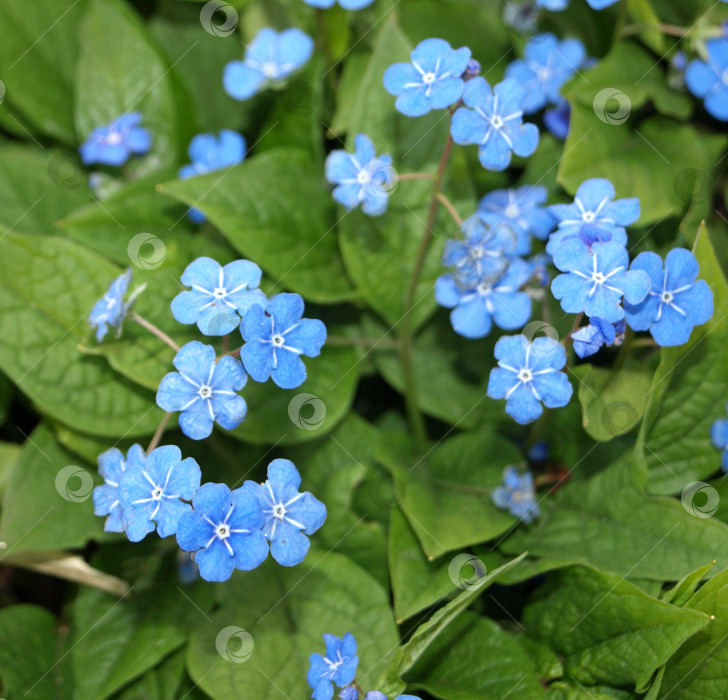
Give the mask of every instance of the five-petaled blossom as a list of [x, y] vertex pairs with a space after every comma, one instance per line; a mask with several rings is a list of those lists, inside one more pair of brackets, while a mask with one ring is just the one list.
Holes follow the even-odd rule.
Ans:
[[510, 163], [512, 152], [519, 156], [531, 156], [536, 149], [540, 138], [538, 128], [533, 124], [522, 122], [523, 110], [526, 98], [526, 91], [520, 83], [513, 79], [506, 79], [493, 88], [480, 76], [466, 82], [463, 94], [463, 100], [466, 106], [458, 109], [452, 117], [451, 131], [454, 142], [463, 145], [474, 144], [479, 146], [479, 160], [486, 169], [497, 171], [505, 170]]
[[466, 47], [453, 49], [447, 41], [436, 38], [430, 38], [421, 42], [411, 53], [411, 63], [397, 63], [386, 69], [384, 76], [384, 87], [391, 94], [398, 97], [395, 103], [396, 110], [407, 116], [417, 117], [428, 113], [433, 109], [442, 109], [452, 106], [461, 98], [465, 83], [462, 76], [468, 67], [472, 52]]
[[314, 43], [310, 37], [298, 29], [292, 28], [279, 33], [270, 28], [262, 28], [246, 49], [245, 59], [232, 61], [225, 66], [223, 78], [224, 89], [232, 97], [239, 100], [249, 99], [262, 90], [267, 83], [281, 81], [303, 66], [312, 55]]
[[542, 403], [549, 408], [563, 407], [569, 403], [574, 390], [566, 375], [561, 371], [566, 363], [566, 353], [564, 347], [551, 337], [538, 337], [531, 343], [524, 335], [501, 337], [495, 345], [495, 355], [499, 365], [490, 372], [487, 394], [492, 399], [506, 399], [506, 412], [520, 424], [527, 424], [538, 418], [543, 413]]
[[[728, 419], [724, 418], [718, 418], [713, 423], [711, 427], [710, 434], [712, 443], [717, 449], [722, 450], [721, 465], [724, 472], [728, 472]], [[728, 404], [725, 409], [728, 411]]]
[[[372, 4], [375, 0], [338, 0], [339, 5], [344, 9], [349, 10], [358, 10], [366, 7]], [[316, 8], [327, 9], [332, 7], [337, 0], [302, 0], [308, 5]]]
[[350, 153], [342, 149], [332, 151], [327, 157], [325, 166], [327, 182], [336, 185], [333, 191], [333, 198], [350, 210], [361, 204], [363, 213], [372, 216], [381, 215], [386, 210], [389, 197], [396, 182], [396, 174], [392, 166], [392, 157], [385, 154], [377, 156], [373, 143], [364, 133], [355, 136], [355, 153]]
[[326, 654], [313, 653], [310, 657], [310, 667], [307, 674], [307, 681], [313, 690], [312, 697], [316, 700], [331, 700], [334, 691], [333, 682], [340, 688], [349, 685], [354, 679], [358, 662], [356, 641], [351, 633], [347, 633], [341, 638], [334, 635], [325, 633], [323, 637], [326, 645]]
[[549, 213], [557, 219], [558, 229], [550, 236], [546, 250], [551, 256], [563, 241], [578, 236], [581, 228], [586, 224], [603, 230], [605, 234], [598, 239], [604, 242], [610, 240], [625, 246], [627, 242], [627, 234], [624, 227], [638, 221], [640, 214], [640, 203], [638, 198], [627, 198], [614, 201], [615, 189], [610, 181], [602, 178], [593, 178], [582, 183], [577, 190], [574, 202], [570, 204], [556, 204], [548, 207]]
[[[183, 166], [179, 171], [178, 175], [180, 179], [184, 179], [226, 168], [239, 164], [246, 158], [246, 141], [242, 135], [232, 130], [221, 130], [218, 135], [204, 133], [196, 135], [191, 141], [187, 152], [192, 163]], [[198, 209], [192, 208], [188, 212], [189, 218], [195, 223], [201, 223], [205, 221], [205, 217]]]
[[241, 488], [231, 491], [225, 484], [206, 483], [197, 490], [192, 499], [193, 510], [185, 513], [179, 519], [176, 533], [178, 544], [183, 551], [195, 553], [194, 559], [199, 568], [201, 577], [208, 581], [224, 581], [229, 579], [235, 569], [251, 570], [257, 567], [268, 557], [268, 546], [261, 528], [264, 521], [263, 514], [254, 496]]
[[509, 466], [504, 469], [502, 485], [497, 487], [491, 494], [492, 502], [496, 507], [507, 510], [514, 516], [527, 523], [538, 517], [540, 513], [537, 503], [532, 474], [528, 471], [521, 475], [514, 466]]
[[304, 303], [300, 295], [292, 293], [282, 293], [275, 296], [265, 308], [257, 304], [250, 307], [241, 324], [241, 333], [245, 342], [241, 350], [241, 358], [249, 375], [256, 381], [265, 382], [271, 376], [276, 385], [285, 389], [292, 389], [301, 385], [306, 379], [306, 368], [300, 356], [317, 357], [326, 339], [326, 327], [319, 319], [303, 319]]
[[638, 255], [633, 262], [631, 268], [645, 272], [651, 280], [651, 290], [642, 303], [625, 303], [625, 311], [628, 324], [636, 331], [649, 330], [657, 344], [663, 346], [677, 346], [688, 342], [694, 326], [706, 323], [713, 315], [713, 293], [706, 281], [697, 279], [700, 265], [694, 255], [686, 249], [676, 248], [667, 254], [663, 271], [662, 259], [655, 252], [644, 252]]
[[705, 108], [711, 116], [722, 121], [728, 121], [728, 37], [713, 38], [706, 42], [707, 62], [700, 59], [693, 60], [688, 66], [685, 73], [685, 81], [690, 91], [695, 95], [704, 99]]
[[88, 318], [89, 325], [96, 330], [96, 340], [100, 343], [108, 331], [109, 326], [120, 328], [129, 306], [124, 302], [123, 298], [128, 289], [132, 276], [131, 272], [128, 268], [124, 273], [114, 280], [102, 298], [96, 302]]
[[202, 333], [209, 336], [223, 336], [238, 328], [241, 319], [252, 304], [266, 304], [266, 297], [258, 287], [263, 273], [256, 264], [247, 260], [237, 260], [223, 266], [208, 257], [200, 257], [188, 265], [181, 277], [182, 283], [193, 288], [176, 295], [171, 304], [172, 313], [176, 321], [185, 324], [196, 323]]
[[268, 465], [266, 482], [260, 484], [247, 480], [241, 489], [254, 497], [264, 519], [262, 529], [266, 539], [270, 542], [270, 550], [274, 559], [283, 566], [293, 566], [302, 562], [307, 554], [310, 544], [308, 537], [323, 525], [327, 514], [326, 507], [309, 492], [299, 493], [301, 477], [294, 464], [288, 459], [275, 459]]
[[107, 125], [95, 128], [79, 149], [82, 162], [86, 165], [95, 163], [113, 166], [120, 166], [125, 164], [132, 155], [141, 155], [146, 153], [151, 149], [152, 141], [150, 132], [140, 125], [142, 118], [141, 113], [133, 112], [121, 116]]
[[558, 247], [553, 257], [555, 266], [564, 273], [556, 277], [552, 283], [551, 290], [556, 299], [560, 300], [562, 309], [568, 313], [584, 313], [590, 317], [599, 317], [613, 324], [626, 316], [621, 304], [622, 298], [629, 304], [639, 304], [647, 297], [651, 287], [650, 276], [640, 269], [629, 269], [629, 255], [625, 247], [615, 242], [593, 243], [591, 249], [580, 240], [568, 240]]
[[93, 493], [94, 514], [100, 516], [108, 515], [105, 521], [104, 530], [108, 532], [123, 532], [124, 526], [122, 517], [123, 509], [119, 500], [119, 484], [123, 473], [129, 468], [143, 466], [146, 460], [146, 454], [140, 445], [134, 444], [129, 448], [126, 458], [118, 448], [111, 448], [98, 456], [98, 471], [104, 477], [105, 483], [94, 488]]
[[623, 319], [613, 324], [599, 317], [591, 317], [588, 325], [571, 334], [575, 353], [582, 359], [592, 355], [599, 351], [603, 345], [611, 346], [623, 344], [627, 322]]
[[124, 530], [131, 541], [138, 542], [155, 529], [155, 522], [158, 534], [164, 538], [175, 534], [178, 522], [182, 514], [191, 510], [190, 504], [183, 501], [190, 501], [200, 485], [201, 477], [200, 467], [193, 458], [181, 459], [181, 451], [177, 446], [170, 445], [156, 448], [148, 455], [144, 464], [139, 466], [127, 467], [121, 476], [119, 488], [119, 498], [123, 511]]
[[178, 371], [169, 373], [161, 381], [156, 397], [157, 405], [169, 412], [180, 411], [179, 424], [185, 435], [196, 440], [204, 439], [211, 434], [214, 421], [229, 431], [238, 426], [245, 418], [247, 407], [245, 400], [235, 392], [243, 388], [248, 378], [241, 363], [231, 356], [223, 356], [217, 363], [214, 347], [192, 340], [180, 349], [172, 362]]
[[527, 95], [523, 110], [527, 114], [535, 112], [549, 104], [556, 104], [560, 98], [560, 89], [578, 70], [587, 56], [583, 43], [576, 39], [568, 39], [560, 41], [552, 34], [546, 33], [534, 36], [525, 46], [523, 59], [517, 59], [506, 68], [505, 77], [517, 79], [526, 89]]

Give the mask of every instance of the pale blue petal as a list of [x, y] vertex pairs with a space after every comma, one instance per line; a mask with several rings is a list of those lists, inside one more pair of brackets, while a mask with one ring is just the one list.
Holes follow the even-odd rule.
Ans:
[[242, 61], [237, 60], [230, 62], [225, 66], [223, 76], [223, 87], [228, 94], [235, 99], [240, 100], [245, 100], [254, 96], [266, 81], [264, 74], [260, 71], [247, 65]]
[[277, 366], [271, 371], [271, 376], [275, 384], [281, 388], [286, 389], [294, 389], [304, 383], [307, 375], [305, 365], [299, 356], [292, 352], [284, 350], [275, 351], [277, 362]]
[[285, 346], [297, 349], [304, 355], [310, 357], [315, 357], [320, 354], [320, 350], [326, 339], [326, 328], [323, 322], [317, 319], [301, 319], [289, 332], [285, 334]]

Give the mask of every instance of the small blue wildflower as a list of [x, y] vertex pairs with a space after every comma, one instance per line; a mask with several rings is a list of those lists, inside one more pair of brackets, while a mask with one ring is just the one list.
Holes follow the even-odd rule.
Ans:
[[534, 113], [549, 104], [556, 104], [560, 98], [560, 89], [580, 68], [586, 56], [586, 51], [582, 43], [576, 39], [568, 39], [560, 41], [552, 34], [546, 33], [533, 36], [526, 45], [524, 51], [524, 58], [513, 61], [506, 69], [504, 77], [517, 79], [526, 89], [526, 98], [523, 109], [526, 114]]
[[[710, 435], [712, 443], [717, 449], [722, 451], [721, 466], [724, 472], [728, 472], [728, 419], [724, 418], [717, 418], [711, 426]], [[725, 409], [728, 411], [728, 404]]]
[[603, 345], [613, 346], [623, 344], [627, 322], [623, 319], [614, 324], [598, 317], [591, 317], [588, 325], [571, 334], [575, 353], [582, 359], [592, 355], [599, 351]]
[[193, 510], [184, 513], [179, 520], [176, 533], [178, 544], [182, 550], [194, 553], [194, 561], [199, 567], [201, 577], [208, 581], [224, 581], [229, 579], [235, 569], [247, 571], [256, 568], [268, 557], [268, 546], [261, 528], [265, 519], [255, 497], [241, 488], [231, 491], [225, 484], [206, 483], [197, 490], [192, 499]]
[[534, 269], [533, 275], [535, 279], [541, 287], [548, 287], [551, 281], [551, 276], [549, 270], [549, 266], [552, 265], [552, 260], [551, 256], [545, 253], [540, 253], [533, 256], [528, 260]]
[[495, 345], [495, 355], [499, 365], [490, 372], [487, 394], [492, 399], [506, 399], [506, 412], [520, 424], [527, 424], [537, 419], [543, 413], [542, 403], [549, 408], [563, 407], [569, 403], [573, 389], [566, 375], [560, 371], [566, 365], [566, 353], [563, 346], [550, 337], [538, 337], [531, 343], [524, 335], [501, 337]]
[[[569, 0], [536, 0], [536, 5], [545, 9], [552, 11], [561, 11], [567, 8], [569, 4]], [[587, 4], [593, 9], [597, 10], [601, 10], [614, 4], [620, 0], [586, 0]]]
[[457, 110], [452, 119], [451, 131], [454, 142], [463, 145], [474, 144], [479, 146], [479, 160], [486, 169], [497, 171], [504, 170], [510, 164], [512, 152], [519, 156], [530, 156], [536, 150], [539, 139], [538, 128], [532, 124], [523, 124], [522, 119], [526, 95], [525, 89], [514, 79], [506, 79], [492, 88], [481, 76], [466, 82], [463, 94], [463, 100], [466, 106]]
[[295, 566], [303, 561], [310, 547], [309, 537], [323, 525], [327, 514], [326, 507], [309, 492], [299, 493], [301, 482], [300, 474], [293, 463], [286, 459], [275, 459], [268, 466], [266, 483], [260, 484], [247, 480], [241, 489], [256, 499], [257, 506], [263, 515], [264, 522], [261, 527], [266, 539], [270, 542], [270, 550], [274, 559], [283, 566]]
[[545, 462], [549, 456], [550, 446], [548, 441], [544, 440], [536, 441], [528, 452], [527, 455], [529, 462], [534, 462], [538, 463]]
[[389, 197], [396, 182], [396, 175], [392, 165], [392, 158], [388, 155], [377, 156], [372, 141], [364, 134], [358, 134], [355, 138], [355, 153], [350, 153], [344, 150], [334, 150], [327, 157], [325, 166], [327, 182], [336, 185], [333, 191], [333, 198], [350, 210], [361, 204], [363, 213], [372, 216], [381, 215], [386, 210]]
[[679, 50], [672, 56], [670, 63], [677, 71], [684, 72], [687, 67], [688, 63], [687, 57], [683, 51]]
[[557, 220], [558, 230], [551, 234], [546, 250], [552, 255], [564, 239], [578, 236], [585, 223], [601, 229], [609, 236], [601, 236], [600, 241], [613, 241], [622, 245], [627, 244], [627, 235], [624, 227], [638, 221], [640, 214], [640, 203], [638, 198], [627, 198], [614, 201], [615, 193], [614, 187], [610, 181], [602, 178], [594, 178], [585, 181], [579, 186], [573, 204], [558, 204], [549, 206], [548, 210]]
[[195, 563], [191, 555], [187, 552], [180, 550], [177, 554], [177, 577], [179, 582], [183, 585], [188, 586], [193, 584], [200, 579], [199, 567]]
[[540, 513], [537, 503], [532, 474], [528, 471], [521, 475], [514, 466], [509, 466], [504, 469], [503, 476], [503, 484], [495, 489], [491, 495], [492, 501], [496, 507], [507, 510], [514, 516], [527, 523], [538, 517]]
[[238, 327], [241, 319], [252, 304], [266, 305], [266, 297], [258, 287], [263, 273], [256, 264], [247, 260], [237, 260], [222, 266], [209, 257], [200, 257], [188, 265], [181, 277], [182, 283], [192, 288], [177, 295], [171, 303], [172, 314], [177, 321], [184, 324], [196, 324], [202, 333], [209, 336], [220, 336], [228, 334]]
[[531, 297], [520, 288], [531, 278], [533, 270], [530, 264], [523, 260], [517, 258], [512, 260], [507, 270], [497, 281], [483, 280], [474, 285], [463, 285], [452, 274], [446, 274], [439, 277], [435, 286], [435, 296], [437, 303], [446, 308], [452, 308], [450, 319], [455, 332], [467, 338], [482, 338], [489, 334], [494, 323], [500, 328], [507, 330], [522, 328], [530, 319], [532, 306]]
[[108, 515], [103, 528], [107, 532], [123, 532], [124, 528], [122, 516], [123, 510], [119, 500], [119, 484], [123, 473], [128, 468], [143, 466], [146, 460], [146, 455], [141, 445], [135, 444], [130, 447], [125, 458], [122, 452], [117, 448], [111, 448], [98, 456], [98, 471], [104, 477], [105, 483], [94, 488], [93, 493], [94, 514], [98, 516]]
[[[338, 0], [339, 5], [346, 10], [357, 10], [362, 9], [372, 4], [375, 0]], [[326, 9], [330, 8], [335, 4], [336, 0], [302, 0], [308, 5], [317, 8]]]
[[706, 41], [707, 62], [699, 59], [692, 60], [685, 71], [685, 81], [690, 91], [696, 96], [704, 99], [705, 108], [711, 116], [721, 121], [728, 121], [728, 38], [720, 37]]
[[686, 249], [677, 248], [670, 251], [665, 258], [664, 271], [661, 258], [654, 252], [643, 252], [636, 257], [630, 269], [645, 272], [651, 280], [651, 291], [642, 302], [630, 302], [625, 304], [626, 319], [631, 328], [637, 331], [649, 330], [657, 344], [663, 346], [677, 346], [688, 342], [694, 326], [706, 323], [713, 315], [713, 292], [705, 280], [697, 280], [699, 265], [694, 255]]
[[120, 166], [126, 163], [132, 154], [139, 155], [147, 153], [151, 149], [152, 141], [150, 132], [145, 128], [140, 126], [142, 115], [136, 112], [123, 115], [107, 125], [95, 128], [79, 149], [82, 162], [86, 165], [96, 163], [113, 166]]
[[561, 140], [565, 140], [569, 135], [571, 111], [568, 101], [562, 98], [554, 107], [546, 110], [543, 116], [545, 125], [553, 136]]
[[[387, 696], [380, 691], [374, 690], [368, 692], [363, 700], [387, 700]], [[393, 700], [421, 700], [418, 697], [410, 695], [399, 695]]]
[[249, 99], [262, 90], [267, 84], [281, 81], [303, 66], [311, 57], [314, 46], [313, 40], [299, 29], [291, 28], [279, 33], [270, 28], [262, 28], [247, 48], [244, 60], [231, 61], [225, 66], [223, 78], [224, 89], [233, 99], [242, 100]]
[[340, 700], [359, 700], [359, 692], [354, 686], [348, 686], [341, 690], [338, 696]]
[[156, 448], [148, 455], [143, 465], [127, 467], [121, 476], [119, 488], [119, 498], [123, 511], [124, 529], [130, 541], [139, 542], [150, 532], [155, 531], [155, 522], [158, 534], [164, 538], [175, 534], [178, 522], [182, 514], [191, 510], [191, 506], [183, 501], [190, 501], [200, 485], [201, 475], [200, 467], [192, 457], [182, 460], [180, 448], [170, 445]]
[[468, 63], [462, 77], [464, 81], [470, 80], [475, 77], [479, 75], [481, 70], [481, 64], [475, 59], [471, 58]]
[[336, 684], [340, 688], [349, 685], [354, 679], [358, 662], [356, 641], [351, 633], [347, 633], [341, 638], [328, 634], [323, 635], [326, 647], [326, 654], [313, 653], [310, 657], [310, 666], [307, 676], [307, 680], [313, 692], [311, 697], [315, 700], [331, 700], [334, 691], [332, 683]]
[[552, 283], [551, 290], [555, 298], [560, 300], [562, 309], [568, 313], [584, 313], [590, 317], [599, 317], [610, 323], [614, 323], [626, 317], [621, 304], [622, 299], [631, 304], [638, 304], [646, 298], [651, 288], [650, 276], [640, 269], [629, 270], [629, 255], [625, 247], [615, 242], [594, 243], [590, 249], [580, 240], [569, 240], [560, 245], [554, 255], [554, 265], [565, 274], [557, 276]]
[[407, 116], [414, 117], [425, 115], [433, 109], [444, 109], [453, 105], [461, 98], [465, 83], [462, 77], [468, 66], [471, 56], [470, 48], [453, 49], [446, 40], [431, 38], [421, 42], [411, 53], [411, 63], [397, 63], [386, 69], [384, 76], [384, 87], [391, 94], [398, 97], [395, 103], [396, 110]]
[[89, 325], [96, 330], [96, 340], [100, 343], [108, 331], [109, 326], [116, 327], [120, 330], [128, 308], [123, 298], [128, 289], [132, 276], [131, 270], [127, 269], [124, 273], [114, 280], [102, 298], [96, 302], [88, 318]]
[[214, 347], [192, 340], [179, 350], [172, 363], [179, 371], [169, 373], [162, 379], [156, 397], [157, 405], [167, 412], [180, 411], [179, 424], [183, 433], [192, 439], [199, 440], [207, 437], [211, 434], [214, 421], [227, 430], [235, 428], [243, 421], [247, 412], [246, 400], [235, 393], [245, 386], [247, 376], [241, 363], [229, 355], [222, 357], [217, 364]]
[[256, 304], [249, 309], [241, 323], [241, 333], [245, 342], [241, 350], [241, 358], [247, 371], [255, 381], [264, 382], [271, 376], [275, 384], [284, 389], [292, 389], [301, 385], [306, 379], [306, 368], [300, 356], [317, 357], [326, 339], [326, 326], [318, 319], [303, 319], [304, 301], [298, 294], [282, 293], [275, 296], [265, 308]]

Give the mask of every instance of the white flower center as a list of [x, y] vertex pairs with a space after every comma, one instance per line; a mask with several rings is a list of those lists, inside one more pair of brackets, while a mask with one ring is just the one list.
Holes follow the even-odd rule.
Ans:
[[122, 135], [117, 131], [112, 131], [107, 135], [106, 140], [107, 145], [119, 145], [122, 141]]
[[505, 212], [506, 217], [511, 219], [515, 219], [519, 217], [520, 213], [519, 207], [515, 204], [511, 204], [506, 207]]
[[217, 535], [220, 539], [224, 539], [230, 536], [230, 532], [228, 526], [224, 524], [221, 524], [217, 529]]
[[284, 504], [280, 503], [273, 506], [273, 516], [278, 519], [283, 520], [287, 512], [286, 508], [285, 508]]
[[369, 173], [365, 169], [361, 169], [357, 175], [357, 180], [358, 184], [363, 186], [368, 184], [371, 180]]
[[431, 85], [436, 79], [436, 75], [435, 74], [431, 72], [426, 72], [428, 73], [423, 74], [422, 79], [423, 83], [427, 85]]
[[273, 336], [272, 340], [273, 344], [277, 347], [282, 347], [284, 344], [285, 340], [283, 336], [279, 334], [277, 334]]
[[163, 492], [163, 489], [159, 487], [156, 487], [153, 491], [151, 495], [154, 500], [160, 500], [162, 496]]
[[551, 77], [551, 72], [547, 67], [543, 67], [538, 69], [537, 73], [537, 77], [540, 82], [544, 83], [548, 81]]
[[583, 213], [582, 217], [583, 221], [587, 223], [592, 223], [596, 218], [596, 213], [591, 211], [587, 211]]
[[197, 392], [201, 399], [206, 400], [212, 397], [212, 388], [206, 385], [202, 385]]
[[479, 294], [484, 295], [489, 295], [492, 291], [492, 285], [485, 282], [481, 282], [477, 288]]
[[502, 118], [498, 115], [494, 115], [491, 119], [490, 122], [492, 127], [498, 130], [502, 128], [504, 126], [504, 122]]
[[664, 291], [661, 296], [661, 301], [665, 304], [671, 304], [674, 298], [674, 294], [672, 292], [668, 291]]
[[277, 67], [275, 63], [271, 62], [267, 62], [262, 65], [261, 69], [266, 78], [270, 79], [274, 79], [277, 74]]
[[226, 289], [221, 287], [219, 287], [214, 290], [213, 294], [216, 299], [221, 299], [225, 297], [226, 295]]
[[524, 382], [522, 383], [527, 383], [531, 381], [533, 377], [532, 373], [528, 368], [524, 368], [519, 371], [518, 376], [519, 381]]
[[592, 280], [596, 283], [601, 285], [602, 284], [606, 281], [606, 278], [604, 274], [600, 272], [595, 272], [592, 276]]

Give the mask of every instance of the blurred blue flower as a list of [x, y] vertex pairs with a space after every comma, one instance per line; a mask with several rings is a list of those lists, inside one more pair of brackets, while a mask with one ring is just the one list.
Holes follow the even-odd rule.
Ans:
[[359, 700], [359, 692], [354, 686], [348, 686], [341, 690], [338, 696], [340, 700]]
[[334, 150], [327, 157], [325, 166], [327, 182], [337, 185], [332, 193], [335, 200], [350, 210], [361, 204], [363, 213], [372, 216], [381, 215], [386, 210], [389, 197], [396, 183], [396, 174], [392, 166], [392, 158], [388, 155], [377, 156], [372, 142], [364, 133], [355, 136], [355, 153], [350, 153], [344, 150]]
[[651, 288], [650, 276], [640, 269], [629, 270], [629, 255], [625, 247], [615, 242], [593, 243], [591, 250], [580, 240], [570, 240], [563, 243], [556, 251], [553, 258], [555, 266], [565, 274], [557, 276], [552, 283], [551, 290], [556, 299], [560, 300], [563, 310], [569, 313], [584, 313], [590, 317], [599, 317], [610, 323], [614, 323], [626, 317], [621, 305], [622, 297], [630, 304], [638, 304], [646, 298]]
[[657, 344], [663, 346], [677, 346], [688, 342], [694, 326], [706, 323], [713, 315], [713, 293], [705, 280], [697, 280], [699, 265], [694, 255], [686, 249], [675, 248], [666, 255], [664, 269], [661, 258], [655, 252], [643, 252], [636, 257], [630, 269], [645, 272], [651, 280], [651, 290], [643, 301], [625, 303], [626, 319], [631, 328], [637, 331], [649, 330]]
[[155, 448], [147, 457], [143, 465], [127, 467], [121, 476], [119, 488], [119, 498], [123, 511], [124, 529], [129, 539], [134, 542], [140, 541], [156, 528], [159, 535], [164, 538], [175, 534], [178, 522], [182, 514], [191, 510], [191, 506], [183, 501], [190, 501], [200, 485], [201, 475], [200, 467], [192, 457], [182, 460], [180, 448], [172, 445]]
[[[338, 0], [339, 5], [346, 10], [358, 10], [366, 7], [372, 4], [375, 0]], [[308, 5], [317, 8], [327, 9], [332, 7], [337, 0], [302, 0]]]
[[481, 76], [464, 83], [463, 100], [466, 106], [457, 110], [453, 116], [451, 128], [452, 137], [455, 142], [462, 145], [475, 144], [479, 146], [479, 156], [481, 164], [489, 170], [500, 171], [509, 166], [512, 152], [519, 156], [530, 156], [537, 148], [539, 137], [538, 129], [534, 124], [522, 124], [523, 108], [526, 98], [526, 90], [514, 79], [507, 79], [492, 88]]
[[529, 263], [533, 266], [534, 270], [533, 276], [543, 288], [550, 285], [551, 277], [549, 267], [553, 262], [550, 255], [545, 253], [541, 253], [533, 256], [529, 259]]
[[86, 165], [96, 163], [113, 166], [122, 166], [133, 154], [138, 155], [147, 153], [151, 149], [152, 141], [150, 132], [140, 125], [142, 118], [141, 113], [133, 112], [121, 116], [107, 125], [95, 128], [79, 149], [82, 162]]
[[132, 276], [131, 270], [127, 269], [124, 273], [114, 280], [102, 298], [96, 302], [88, 318], [89, 325], [96, 330], [96, 340], [100, 343], [108, 331], [109, 326], [120, 328], [128, 309], [123, 298], [128, 289]]
[[208, 581], [224, 581], [229, 579], [235, 569], [251, 570], [257, 567], [268, 557], [268, 546], [261, 528], [265, 519], [255, 497], [243, 489], [232, 491], [224, 484], [206, 483], [197, 490], [192, 499], [193, 510], [184, 513], [179, 520], [176, 533], [178, 544], [182, 550], [194, 553], [194, 559], [200, 570], [201, 577]]
[[123, 532], [124, 528], [122, 516], [123, 510], [119, 500], [119, 484], [123, 473], [128, 468], [143, 466], [146, 460], [146, 455], [141, 445], [135, 444], [129, 448], [126, 458], [118, 448], [111, 448], [98, 456], [98, 471], [104, 477], [105, 483], [94, 488], [93, 493], [94, 514], [98, 516], [108, 515], [105, 521], [104, 530], [108, 532]]
[[312, 699], [317, 700], [331, 700], [334, 691], [332, 683], [340, 687], [348, 686], [354, 679], [358, 662], [356, 641], [351, 633], [347, 633], [341, 638], [328, 634], [323, 635], [326, 647], [326, 654], [313, 653], [310, 657], [310, 667], [307, 674], [307, 681], [313, 690]]
[[223, 77], [223, 87], [229, 95], [238, 100], [249, 99], [262, 90], [267, 84], [281, 81], [306, 64], [313, 52], [314, 42], [310, 37], [298, 29], [292, 28], [279, 33], [270, 28], [262, 28], [247, 47], [245, 59], [232, 61], [225, 66]]
[[306, 379], [306, 368], [300, 356], [317, 357], [326, 339], [326, 326], [318, 319], [303, 319], [304, 301], [298, 294], [282, 293], [277, 295], [270, 301], [265, 309], [257, 304], [250, 307], [241, 324], [241, 333], [245, 342], [241, 350], [241, 358], [249, 375], [256, 381], [264, 382], [271, 376], [275, 384], [284, 389], [292, 389], [301, 385]]
[[696, 96], [704, 99], [705, 108], [711, 116], [721, 121], [728, 121], [728, 37], [713, 38], [706, 42], [707, 62], [699, 59], [692, 60], [685, 71], [685, 81], [690, 91]]
[[553, 108], [547, 109], [544, 113], [544, 123], [552, 135], [561, 140], [565, 140], [568, 136], [570, 125], [571, 110], [568, 101], [562, 98]]
[[247, 260], [237, 260], [223, 266], [208, 257], [200, 257], [188, 265], [181, 277], [182, 283], [193, 289], [181, 292], [171, 302], [172, 316], [179, 322], [185, 324], [196, 323], [202, 333], [209, 336], [221, 336], [230, 333], [239, 326], [241, 319], [252, 304], [266, 305], [266, 297], [258, 287], [263, 273], [256, 264]]
[[247, 376], [241, 363], [229, 355], [222, 357], [217, 364], [214, 347], [192, 340], [179, 350], [173, 361], [178, 371], [169, 373], [162, 379], [156, 396], [157, 406], [168, 412], [180, 411], [179, 425], [183, 433], [192, 439], [199, 440], [206, 438], [211, 434], [214, 421], [227, 430], [235, 428], [243, 421], [247, 412], [246, 400], [235, 393], [245, 386]]
[[[383, 693], [379, 691], [375, 690], [368, 692], [363, 700], [387, 700], [387, 696]], [[399, 695], [393, 700], [421, 700], [418, 697], [410, 695]], [[352, 698], [355, 696], [351, 696]]]
[[[718, 418], [713, 423], [711, 427], [710, 434], [712, 444], [718, 449], [722, 451], [721, 466], [724, 472], [728, 472], [728, 419], [724, 418]], [[725, 409], [728, 411], [728, 404]]]
[[262, 485], [249, 480], [244, 483], [242, 490], [256, 499], [257, 506], [262, 513], [264, 522], [261, 527], [266, 539], [270, 542], [270, 550], [274, 559], [283, 566], [295, 566], [303, 561], [310, 547], [309, 537], [323, 525], [327, 514], [326, 507], [309, 492], [299, 493], [301, 477], [292, 461], [285, 459], [275, 459], [268, 465], [267, 480]]
[[546, 33], [533, 36], [525, 46], [523, 59], [517, 59], [508, 65], [504, 77], [517, 79], [526, 88], [526, 97], [523, 109], [524, 113], [529, 114], [536, 112], [550, 103], [555, 105], [560, 99], [560, 89], [580, 68], [586, 56], [586, 51], [581, 41], [574, 39], [559, 40], [552, 34]]
[[522, 476], [514, 466], [509, 466], [504, 469], [502, 485], [496, 488], [491, 495], [492, 501], [496, 507], [507, 510], [514, 516], [527, 523], [538, 517], [540, 513], [537, 503], [532, 474], [527, 471]]
[[524, 335], [501, 337], [495, 345], [495, 355], [499, 365], [490, 372], [487, 394], [492, 399], [506, 399], [506, 412], [520, 424], [527, 424], [537, 419], [543, 413], [542, 403], [549, 408], [563, 407], [569, 403], [573, 389], [566, 375], [560, 371], [566, 364], [566, 352], [562, 345], [550, 337], [538, 337], [531, 343]]
[[605, 345], [622, 345], [626, 328], [626, 323], [624, 319], [613, 324], [599, 317], [591, 317], [588, 325], [571, 334], [575, 353], [582, 359], [596, 353]]
[[468, 66], [471, 56], [470, 48], [453, 49], [446, 40], [431, 38], [421, 42], [411, 53], [411, 63], [397, 63], [386, 69], [384, 76], [384, 87], [391, 94], [397, 97], [395, 108], [404, 115], [412, 117], [422, 116], [433, 109], [442, 109], [452, 106], [461, 98], [465, 84], [462, 76]]
[[[560, 11], [566, 9], [569, 4], [569, 0], [536, 0], [536, 5], [545, 9], [552, 11]], [[586, 0], [587, 3], [592, 9], [601, 10], [614, 4], [620, 0]]]

